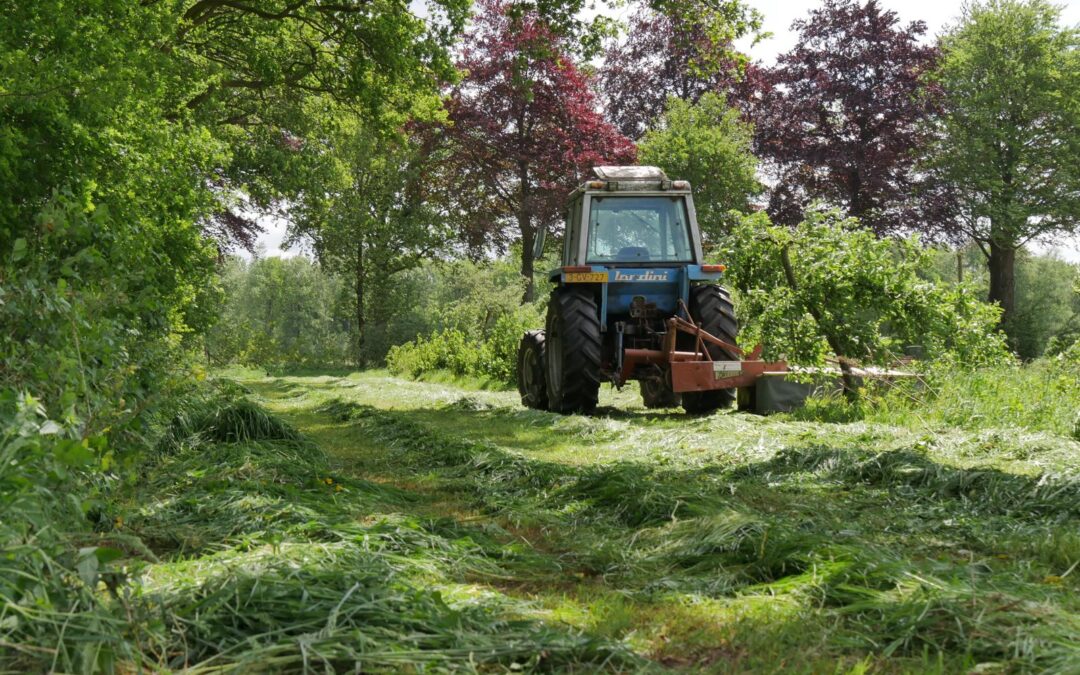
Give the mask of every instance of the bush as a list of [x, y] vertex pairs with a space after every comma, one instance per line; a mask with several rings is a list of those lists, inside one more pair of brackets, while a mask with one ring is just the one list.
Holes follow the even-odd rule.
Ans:
[[930, 253], [913, 240], [885, 240], [860, 227], [858, 221], [827, 210], [810, 210], [804, 221], [792, 229], [772, 226], [763, 212], [743, 219], [728, 239], [730, 276], [740, 295], [739, 310], [747, 343], [763, 341], [767, 355], [785, 355], [788, 360], [805, 365], [823, 365], [829, 354], [866, 363], [889, 364], [910, 345], [921, 345], [931, 360], [943, 359], [970, 367], [1007, 362], [1004, 337], [996, 328], [1000, 310], [980, 300], [974, 289], [961, 285], [936, 284], [920, 278], [920, 271], [928, 267]]
[[525, 305], [512, 312], [499, 316], [489, 331], [468, 333], [457, 328], [449, 328], [391, 348], [387, 357], [387, 365], [392, 374], [414, 377], [437, 371], [447, 371], [457, 376], [485, 378], [507, 383], [513, 382], [516, 374], [516, 359], [519, 342], [524, 331], [543, 323], [538, 310], [534, 305]]

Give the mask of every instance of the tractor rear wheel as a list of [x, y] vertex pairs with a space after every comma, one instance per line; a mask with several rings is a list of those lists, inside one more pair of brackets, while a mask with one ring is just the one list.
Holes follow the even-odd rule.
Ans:
[[546, 337], [547, 389], [549, 410], [562, 413], [590, 412], [596, 407], [601, 379], [601, 337], [597, 305], [589, 289], [563, 287], [554, 292], [548, 305]]
[[680, 395], [671, 390], [670, 375], [650, 377], [639, 381], [644, 408], [649, 409], [672, 408], [680, 405]]
[[[738, 326], [729, 292], [720, 286], [711, 284], [691, 287], [689, 307], [692, 320], [699, 323], [704, 330], [729, 344], [736, 345]], [[683, 409], [692, 414], [703, 414], [722, 408], [730, 407], [736, 396], [736, 389], [722, 389], [700, 392], [684, 392], [681, 397]], [[706, 348], [712, 360], [740, 360], [738, 355], [715, 345], [707, 344]], [[680, 349], [693, 350], [695, 340], [692, 335], [679, 335]]]
[[545, 330], [540, 329], [527, 331], [523, 336], [519, 347], [517, 361], [517, 370], [518, 388], [523, 406], [534, 409], [546, 410], [548, 406], [548, 398], [546, 380]]

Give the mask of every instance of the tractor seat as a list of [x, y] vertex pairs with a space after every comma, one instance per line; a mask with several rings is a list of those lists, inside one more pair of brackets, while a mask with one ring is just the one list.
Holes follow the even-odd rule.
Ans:
[[620, 248], [616, 256], [616, 260], [627, 262], [640, 260], [647, 261], [652, 258], [648, 249], [644, 247], [634, 246]]

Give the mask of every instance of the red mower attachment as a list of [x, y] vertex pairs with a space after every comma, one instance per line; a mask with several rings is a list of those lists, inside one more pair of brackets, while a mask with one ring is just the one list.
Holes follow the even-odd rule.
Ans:
[[[765, 374], [789, 372], [786, 361], [768, 362], [760, 360], [762, 349], [761, 344], [749, 353], [714, 336], [693, 323], [676, 316], [666, 320], [667, 329], [661, 350], [643, 349], [625, 349], [620, 377], [623, 382], [629, 380], [638, 365], [649, 364], [670, 368], [672, 389], [676, 393], [695, 392], [746, 387], [751, 386]], [[695, 337], [695, 351], [676, 351], [677, 336], [680, 332]], [[706, 343], [719, 347], [729, 354], [739, 354], [740, 360], [714, 360], [706, 348]], [[690, 316], [684, 304], [680, 300], [680, 308]]]

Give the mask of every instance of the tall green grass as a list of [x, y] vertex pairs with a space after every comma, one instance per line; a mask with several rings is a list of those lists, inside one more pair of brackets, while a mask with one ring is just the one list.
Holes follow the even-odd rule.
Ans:
[[970, 369], [941, 366], [933, 368], [915, 381], [902, 381], [893, 386], [869, 391], [862, 401], [853, 404], [839, 396], [827, 395], [809, 400], [805, 408], [794, 411], [791, 416], [796, 419], [812, 421], [843, 422], [860, 420], [925, 429], [954, 428], [973, 430], [1002, 429], [1022, 429], [1026, 431], [1042, 431], [1080, 441], [1080, 362], [1062, 357], [1042, 360], [1030, 364]]

